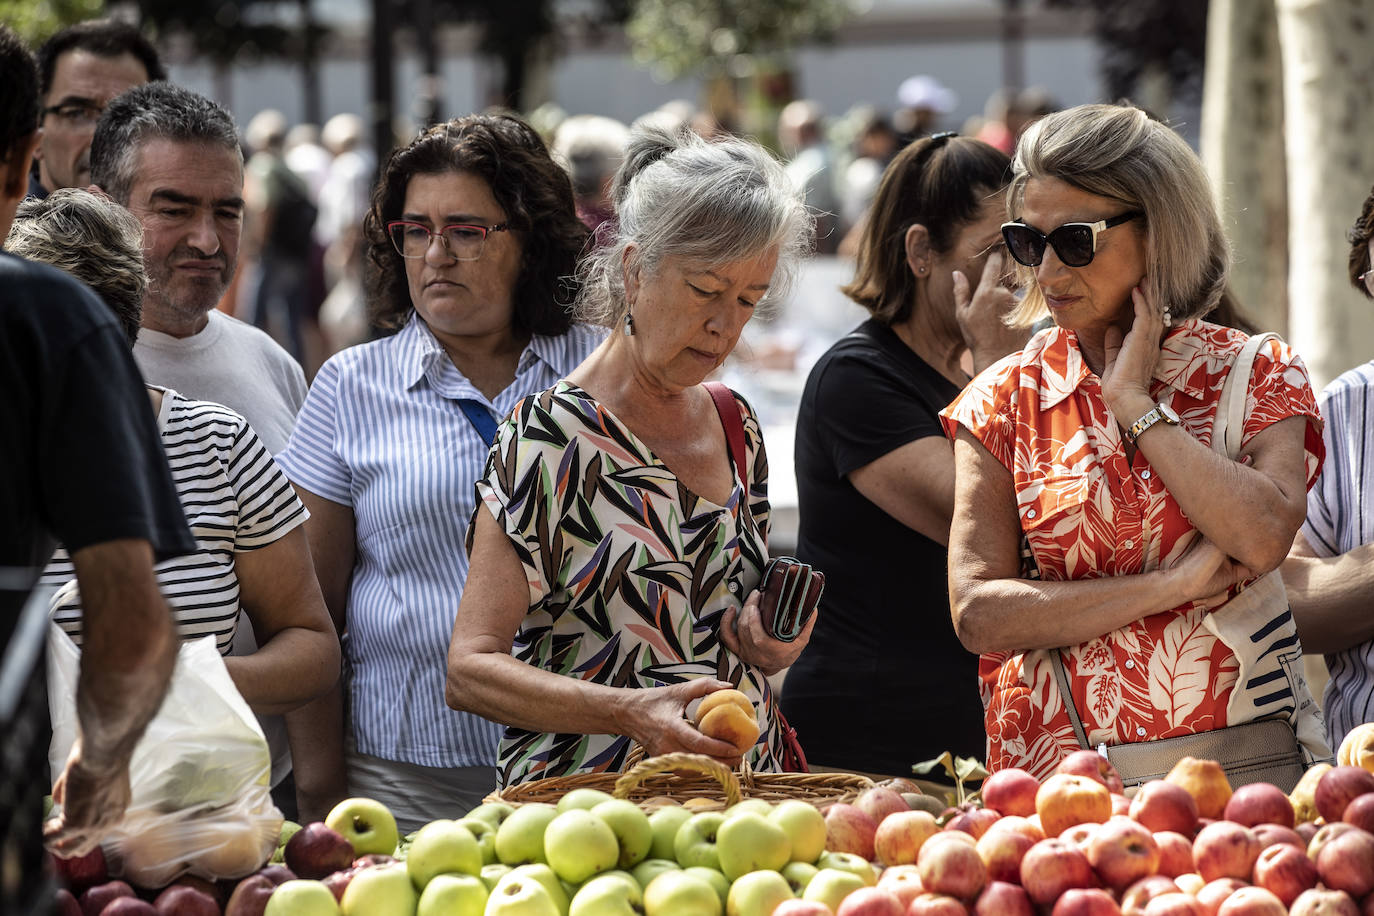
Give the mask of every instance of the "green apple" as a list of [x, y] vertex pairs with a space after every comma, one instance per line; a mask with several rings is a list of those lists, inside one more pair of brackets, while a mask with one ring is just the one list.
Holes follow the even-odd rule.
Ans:
[[785, 900], [794, 899], [788, 883], [777, 871], [759, 870], [745, 874], [733, 881], [728, 896], [726, 910], [727, 916], [771, 916], [773, 910]]
[[399, 834], [394, 817], [384, 805], [372, 799], [356, 797], [346, 799], [338, 803], [325, 818], [325, 825], [347, 838], [353, 846], [356, 856], [379, 854], [391, 855], [396, 851], [399, 840]]
[[559, 799], [556, 806], [559, 812], [577, 809], [589, 810], [614, 798], [610, 794], [600, 790], [589, 788], [579, 788], [568, 792]]
[[698, 866], [719, 869], [720, 863], [716, 845], [717, 832], [726, 819], [722, 812], [702, 812], [694, 815], [680, 827], [674, 841], [675, 858], [683, 867]]
[[482, 879], [468, 874], [442, 874], [431, 879], [425, 887], [419, 898], [416, 916], [483, 916], [490, 892]]
[[586, 882], [574, 888], [570, 898], [572, 898], [590, 883], [604, 877], [610, 877], [633, 883], [635, 888], [642, 893], [643, 887], [637, 880], [631, 872], [620, 869], [611, 869], [595, 875]]
[[289, 880], [277, 886], [268, 900], [264, 912], [264, 916], [336, 916], [340, 913], [339, 906], [332, 892], [321, 881], [309, 880]]
[[831, 851], [822, 854], [815, 863], [820, 870], [833, 869], [850, 872], [862, 878], [866, 886], [875, 886], [877, 882], [877, 872], [872, 863], [857, 854]]
[[642, 861], [632, 869], [632, 873], [642, 889], [646, 888], [653, 879], [665, 871], [681, 870], [681, 866], [674, 860], [668, 859], [649, 858]]
[[605, 874], [593, 878], [584, 885], [572, 899], [568, 916], [636, 916], [643, 913], [643, 893], [632, 877], [627, 880], [620, 875]]
[[487, 887], [489, 891], [493, 890], [501, 878], [513, 870], [510, 866], [500, 863], [491, 863], [493, 864], [484, 865], [480, 872], [480, 876], [483, 882]]
[[717, 831], [716, 848], [721, 870], [725, 876], [733, 881], [748, 873], [763, 870], [778, 871], [791, 860], [791, 841], [782, 828], [758, 813], [745, 811], [732, 816], [728, 815]]
[[817, 901], [829, 906], [832, 911], [837, 911], [844, 898], [854, 891], [867, 886], [862, 877], [850, 871], [828, 868], [821, 868], [808, 884], [802, 895], [802, 900]]
[[791, 860], [797, 862], [814, 863], [825, 850], [826, 834], [826, 825], [824, 817], [814, 805], [797, 799], [788, 799], [778, 804], [768, 816], [769, 820], [781, 827], [789, 836], [792, 846]]
[[495, 849], [498, 860], [502, 863], [513, 866], [525, 864], [546, 862], [544, 847], [544, 836], [546, 828], [558, 813], [554, 806], [542, 802], [522, 805], [503, 820], [497, 829]]
[[672, 859], [676, 856], [674, 842], [678, 830], [694, 815], [690, 810], [679, 806], [669, 806], [656, 809], [649, 816], [653, 839], [648, 858]]
[[805, 862], [794, 862], [789, 863], [782, 868], [780, 872], [792, 888], [795, 896], [801, 897], [806, 887], [819, 871], [815, 866]]
[[573, 884], [580, 884], [596, 874], [616, 866], [620, 853], [620, 847], [614, 832], [606, 822], [587, 809], [571, 808], [558, 814], [548, 825], [544, 834], [545, 860], [559, 877]]
[[489, 897], [484, 912], [484, 916], [564, 916], [567, 910], [560, 910], [543, 884], [530, 876], [512, 874], [503, 878]]
[[755, 813], [765, 817], [769, 815], [773, 807], [770, 803], [763, 799], [752, 798], [742, 800], [728, 808], [725, 813], [728, 818], [740, 813], [749, 812]]
[[499, 827], [508, 816], [516, 810], [512, 805], [499, 802], [487, 802], [477, 806], [465, 814], [463, 818], [475, 818], [486, 821], [494, 827]]
[[569, 909], [569, 897], [565, 885], [548, 865], [543, 863], [531, 863], [514, 868], [498, 882], [497, 886], [506, 881], [532, 879], [541, 885], [561, 916], [567, 916]]
[[423, 890], [431, 879], [440, 874], [457, 873], [475, 876], [479, 874], [483, 864], [478, 842], [466, 828], [452, 820], [441, 819], [430, 822], [418, 831], [410, 847], [406, 860], [407, 868], [417, 890]]
[[471, 833], [477, 841], [483, 864], [488, 865], [496, 862], [497, 858], [495, 849], [496, 827], [485, 820], [473, 817], [466, 817], [456, 821]]
[[683, 870], [688, 874], [700, 878], [713, 887], [716, 891], [722, 907], [726, 905], [728, 897], [728, 893], [731, 883], [722, 873], [717, 870], [697, 866], [693, 866]]
[[364, 868], [354, 876], [345, 889], [340, 905], [343, 916], [415, 916], [418, 903], [418, 896], [404, 864], [398, 863]]
[[290, 820], [284, 820], [280, 830], [277, 846], [268, 864], [284, 864], [284, 847], [293, 835], [302, 829], [302, 825]]
[[621, 799], [612, 799], [590, 809], [592, 814], [602, 820], [611, 828], [617, 839], [619, 846], [617, 865], [621, 868], [630, 868], [647, 857], [653, 842], [652, 828], [648, 816], [634, 803]]
[[716, 891], [710, 884], [700, 878], [681, 870], [664, 872], [656, 877], [644, 890], [644, 904], [646, 916], [722, 916], [723, 907]]

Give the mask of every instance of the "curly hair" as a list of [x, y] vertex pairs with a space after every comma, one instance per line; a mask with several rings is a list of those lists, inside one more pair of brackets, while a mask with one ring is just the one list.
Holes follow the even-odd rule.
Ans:
[[1374, 268], [1369, 255], [1369, 244], [1374, 235], [1374, 187], [1364, 202], [1359, 217], [1346, 235], [1351, 247], [1348, 263], [1349, 278], [1352, 285], [1367, 297], [1373, 298], [1368, 289], [1361, 281], [1361, 276]]
[[408, 145], [393, 152], [383, 168], [363, 224], [367, 244], [366, 287], [371, 320], [378, 328], [391, 333], [403, 327], [414, 310], [403, 260], [393, 246], [385, 226], [401, 216], [410, 179], [419, 174], [468, 173], [484, 180], [522, 243], [521, 263], [514, 293], [514, 324], [518, 332], [551, 336], [566, 332], [573, 321], [569, 308], [581, 287], [576, 277], [578, 259], [586, 246], [590, 232], [577, 216], [569, 175], [554, 161], [540, 135], [521, 119], [508, 115], [474, 114], [428, 128]]

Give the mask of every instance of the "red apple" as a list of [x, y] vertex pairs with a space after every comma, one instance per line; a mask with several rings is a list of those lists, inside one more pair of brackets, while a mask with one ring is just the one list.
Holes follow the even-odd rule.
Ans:
[[1124, 793], [1124, 785], [1119, 773], [1106, 757], [1095, 750], [1083, 749], [1068, 754], [1056, 767], [1056, 773], [1086, 776], [1096, 779], [1108, 788], [1110, 792]]
[[[1075, 845], [1056, 838], [1050, 838], [1037, 843], [1028, 850], [1021, 863], [1021, 884], [1033, 902], [1042, 905], [1052, 904], [1061, 894], [1070, 889], [1098, 887], [1099, 882], [1085, 854]], [[1064, 776], [1064, 778], [1079, 779], [1083, 777]]]
[[830, 851], [853, 853], [871, 861], [875, 858], [874, 839], [878, 824], [873, 818], [853, 805], [845, 803], [835, 803], [827, 809], [825, 816], [827, 830], [826, 849]]
[[1228, 896], [1221, 904], [1218, 910], [1218, 916], [1287, 916], [1287, 907], [1278, 897], [1263, 887], [1241, 887]]
[[220, 916], [221, 910], [215, 899], [205, 892], [183, 885], [173, 885], [165, 889], [154, 901], [154, 908], [160, 916]]
[[1122, 911], [1110, 894], [1104, 890], [1094, 888], [1084, 889], [1075, 888], [1067, 891], [1055, 902], [1051, 916], [1121, 916]]
[[947, 822], [944, 829], [964, 831], [975, 838], [981, 837], [1001, 816], [996, 810], [984, 808], [974, 808], [962, 812]]
[[879, 879], [877, 885], [895, 896], [906, 906], [925, 890], [919, 875], [919, 869], [913, 864], [884, 867]]
[[83, 916], [98, 916], [112, 901], [124, 897], [135, 897], [134, 891], [128, 883], [120, 880], [114, 880], [88, 888], [79, 898]]
[[988, 885], [975, 903], [973, 910], [974, 916], [1034, 916], [1034, 907], [1024, 889], [1017, 884], [1001, 881], [993, 881]]
[[874, 848], [877, 859], [890, 866], [916, 863], [918, 851], [926, 840], [940, 831], [939, 825], [929, 812], [908, 809], [887, 815], [879, 824], [874, 836]]
[[112, 901], [101, 911], [100, 916], [158, 916], [158, 911], [149, 903], [136, 897], [120, 897]]
[[53, 916], [83, 916], [80, 905], [71, 891], [66, 888], [57, 888], [55, 896]]
[[869, 816], [876, 823], [880, 823], [889, 814], [912, 810], [897, 790], [881, 786], [873, 786], [861, 792], [852, 804]]
[[224, 916], [263, 916], [268, 901], [277, 886], [267, 877], [260, 874], [255, 874], [241, 880], [234, 889], [225, 907]]
[[1236, 891], [1244, 887], [1249, 886], [1247, 882], [1234, 878], [1222, 878], [1210, 882], [1197, 892], [1196, 896], [1201, 908], [1203, 916], [1216, 916], [1223, 902]]
[[946, 895], [925, 893], [912, 900], [907, 909], [905, 916], [968, 916], [969, 910], [960, 900]]
[[1203, 828], [1193, 842], [1193, 856], [1197, 871], [1205, 880], [1210, 881], [1223, 877], [1233, 877], [1249, 880], [1260, 850], [1259, 840], [1248, 827], [1226, 821], [1218, 821]]
[[1058, 773], [1049, 777], [1037, 792], [1036, 807], [1042, 828], [1048, 837], [1056, 837], [1068, 828], [1081, 823], [1102, 823], [1111, 815], [1110, 792], [1100, 780], [1086, 776]]
[[1197, 829], [1198, 815], [1197, 804], [1192, 794], [1177, 784], [1164, 780], [1155, 780], [1142, 785], [1131, 802], [1129, 816], [1148, 828], [1151, 832], [1170, 831], [1191, 837]]
[[1142, 916], [1149, 899], [1167, 893], [1176, 893], [1180, 890], [1172, 879], [1161, 875], [1151, 875], [1138, 880], [1121, 894], [1121, 908], [1125, 916]]
[[371, 853], [359, 857], [353, 860], [352, 867], [360, 869], [374, 866], [387, 865], [399, 861], [389, 854]]
[[1035, 813], [1035, 797], [1041, 783], [1026, 771], [1018, 768], [1008, 768], [993, 773], [983, 782], [981, 793], [984, 805], [1004, 815], [1028, 816]]
[[334, 873], [322, 879], [322, 883], [334, 894], [336, 901], [341, 903], [343, 895], [352, 879], [361, 869], [349, 868]]
[[1305, 843], [1310, 843], [1313, 838], [1319, 829], [1319, 825], [1312, 821], [1306, 821], [1296, 825], [1294, 830]]
[[1321, 826], [1313, 836], [1307, 847], [1308, 856], [1316, 861], [1325, 845], [1336, 838], [1357, 828], [1343, 822], [1337, 822]]
[[202, 892], [211, 897], [221, 908], [227, 899], [226, 889], [222, 888], [219, 883], [207, 880], [198, 876], [188, 874], [175, 879], [170, 886], [186, 886]]
[[1374, 834], [1374, 793], [1366, 793], [1351, 800], [1343, 812], [1342, 821]]
[[1252, 827], [1263, 848], [1278, 844], [1286, 844], [1295, 846], [1305, 851], [1308, 845], [1294, 829], [1276, 824], [1260, 824]]
[[844, 898], [836, 912], [836, 916], [904, 916], [906, 907], [893, 895], [876, 887], [864, 887], [852, 892]]
[[1100, 825], [1096, 823], [1084, 823], [1075, 825], [1065, 830], [1059, 835], [1059, 839], [1076, 844], [1086, 855], [1091, 839]]
[[[1321, 889], [1314, 889], [1305, 892], [1295, 900], [1289, 911], [1290, 916], [1361, 916], [1361, 908], [1346, 892]], [[1370, 910], [1368, 898], [1364, 906], [1364, 912]]]
[[1357, 797], [1374, 791], [1374, 775], [1360, 767], [1340, 764], [1323, 773], [1318, 782], [1315, 791], [1315, 805], [1321, 816], [1330, 824], [1341, 820], [1346, 806]]
[[1318, 881], [1318, 870], [1316, 865], [1307, 855], [1304, 849], [1285, 843], [1279, 843], [1261, 850], [1254, 868], [1253, 883], [1270, 891], [1286, 906], [1290, 906], [1302, 892], [1315, 887]]
[[771, 916], [834, 916], [827, 904], [817, 901], [809, 901], [796, 898], [784, 901], [773, 910]]
[[1127, 817], [1115, 816], [1097, 828], [1088, 843], [1087, 856], [1098, 876], [1106, 886], [1121, 891], [1139, 879], [1156, 873], [1160, 859], [1160, 850], [1150, 831], [1146, 827]]
[[977, 840], [977, 850], [986, 865], [991, 880], [1012, 883], [1019, 883], [1021, 862], [1028, 850], [1037, 842], [1025, 833], [1010, 827], [1001, 827], [1000, 823]]
[[1147, 903], [1144, 912], [1144, 916], [1200, 916], [1201, 912], [1200, 905], [1195, 897], [1181, 892], [1164, 893], [1153, 898]]
[[1357, 899], [1374, 891], [1374, 835], [1357, 828], [1353, 828], [1328, 841], [1320, 850], [1316, 862], [1321, 881], [1328, 889], [1345, 891]]
[[1111, 793], [1112, 811], [1113, 816], [1129, 816], [1129, 812], [1131, 803], [1131, 799], [1122, 793]]
[[922, 845], [917, 863], [922, 884], [927, 892], [946, 895], [969, 901], [975, 900], [988, 882], [988, 872], [975, 846], [941, 835], [932, 838]]
[[1192, 842], [1184, 835], [1171, 831], [1159, 831], [1152, 834], [1160, 851], [1159, 874], [1172, 878], [1196, 871]]
[[1023, 834], [1034, 842], [1038, 842], [1046, 838], [1037, 820], [1030, 818], [1012, 815], [1004, 816], [989, 828], [989, 832], [1000, 830], [1009, 830]]
[[1290, 827], [1295, 826], [1295, 815], [1292, 803], [1286, 794], [1275, 785], [1263, 781], [1244, 785], [1235, 789], [1224, 809], [1223, 818], [1251, 828], [1262, 823], [1272, 823]]
[[96, 846], [92, 851], [82, 856], [70, 858], [53, 857], [56, 875], [60, 883], [72, 891], [73, 895], [79, 895], [89, 888], [109, 880], [109, 873], [102, 847]]

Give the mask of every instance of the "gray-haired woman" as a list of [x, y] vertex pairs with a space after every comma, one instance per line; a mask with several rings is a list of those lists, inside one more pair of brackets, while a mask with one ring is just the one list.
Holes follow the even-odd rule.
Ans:
[[[503, 784], [571, 773], [622, 769], [634, 740], [650, 754], [687, 750], [735, 763], [742, 749], [699, 733], [684, 717], [689, 702], [724, 687], [737, 686], [755, 705], [762, 734], [744, 753], [756, 769], [780, 769], [783, 739], [766, 676], [789, 665], [809, 640], [810, 625], [790, 644], [768, 637], [761, 623], [756, 589], [767, 558], [767, 465], [757, 419], [737, 395], [722, 415], [702, 382], [729, 356], [746, 322], [787, 284], [810, 245], [810, 217], [779, 165], [757, 145], [735, 139], [713, 144], [691, 135], [637, 130], [612, 190], [619, 222], [615, 238], [587, 262], [580, 306], [583, 316], [617, 329], [582, 365], [553, 388], [524, 400], [498, 433], [469, 535], [471, 570], [449, 649], [448, 703], [506, 724], [498, 762]], [[734, 469], [724, 427], [737, 409], [745, 440], [744, 479]]]

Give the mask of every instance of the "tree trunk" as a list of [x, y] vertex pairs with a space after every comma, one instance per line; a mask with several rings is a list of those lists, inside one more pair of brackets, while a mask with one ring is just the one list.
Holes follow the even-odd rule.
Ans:
[[1218, 208], [1235, 253], [1230, 285], [1240, 307], [1262, 328], [1286, 334], [1288, 329], [1288, 228], [1282, 72], [1276, 11], [1272, 0], [1211, 0], [1209, 11], [1200, 153], [1217, 197]]
[[1369, 360], [1374, 350], [1374, 310], [1348, 283], [1346, 230], [1355, 220], [1374, 173], [1374, 0], [1275, 0], [1283, 59], [1290, 213], [1291, 267], [1289, 281], [1291, 338], [1319, 387], [1349, 368]]

